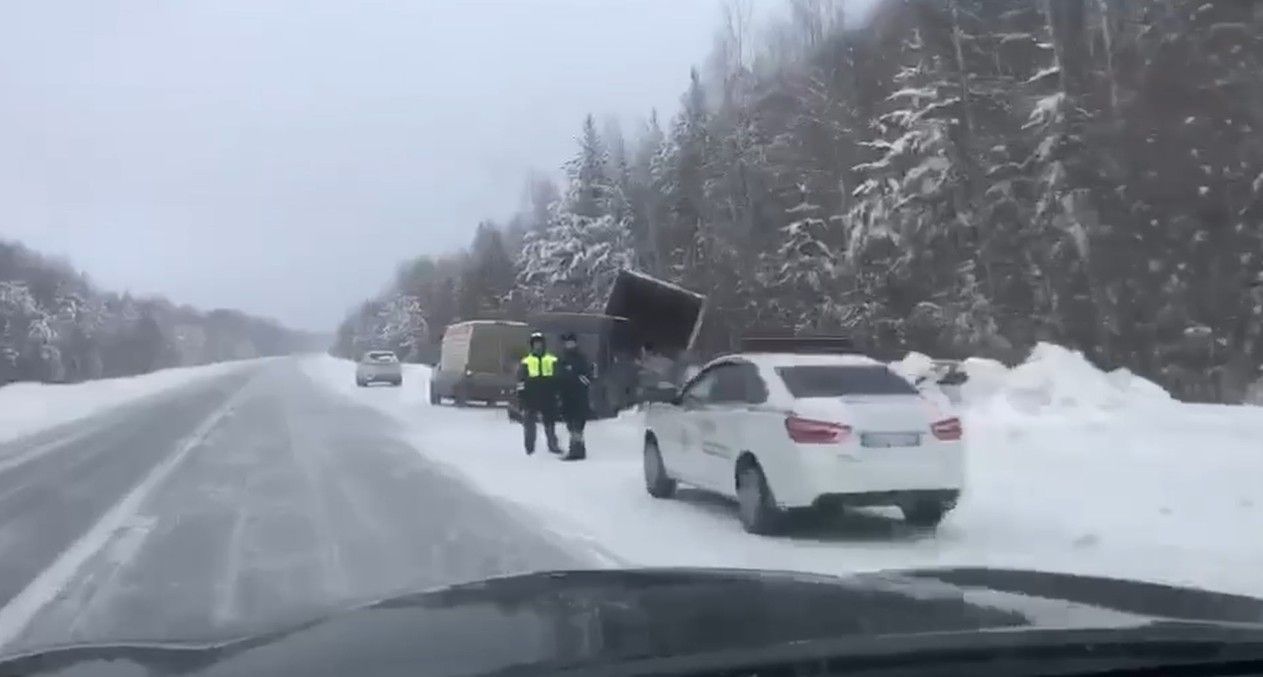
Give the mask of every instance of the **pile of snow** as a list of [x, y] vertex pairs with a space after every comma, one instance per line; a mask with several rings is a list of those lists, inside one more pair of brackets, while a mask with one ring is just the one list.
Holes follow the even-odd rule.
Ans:
[[[1064, 415], [1080, 412], [1114, 411], [1125, 408], [1172, 404], [1174, 400], [1163, 388], [1125, 369], [1105, 372], [1096, 367], [1079, 352], [1049, 343], [1039, 343], [1024, 363], [1011, 369], [997, 361], [983, 358], [968, 358], [959, 366], [970, 378], [960, 389], [961, 400], [968, 407], [992, 407], [1032, 416], [1053, 414]], [[923, 378], [933, 381], [937, 374], [934, 361], [924, 354], [912, 352], [890, 366], [914, 383]]]
[[1128, 406], [1172, 402], [1171, 396], [1160, 387], [1123, 369], [1107, 373], [1096, 368], [1081, 353], [1047, 343], [1040, 343], [1035, 347], [1027, 361], [1014, 369], [1008, 374], [1003, 393], [1013, 407], [1027, 413], [1036, 413], [1049, 408], [1060, 410], [1089, 409], [1115, 410]]
[[913, 383], [923, 378], [931, 378], [935, 375], [934, 362], [928, 355], [914, 351], [907, 354], [902, 360], [891, 363], [890, 367]]
[[[411, 446], [479, 492], [510, 503], [526, 524], [591, 557], [594, 566], [722, 566], [834, 573], [939, 566], [1013, 567], [1132, 578], [1263, 596], [1263, 539], [1250, 537], [1263, 520], [1262, 408], [1180, 404], [1142, 380], [1097, 371], [1074, 352], [1050, 346], [1038, 349], [1027, 364], [1011, 370], [983, 359], [966, 362], [976, 390], [962, 410], [969, 447], [966, 494], [935, 534], [908, 529], [894, 512], [876, 511], [851, 514], [832, 526], [812, 527], [781, 538], [756, 537], [742, 531], [732, 505], [686, 488], [673, 500], [651, 499], [643, 487], [641, 462], [642, 422], [635, 412], [589, 425], [589, 461], [565, 464], [542, 452], [530, 458], [522, 452], [521, 428], [508, 422], [502, 409], [432, 407], [426, 395], [427, 369], [408, 367], [403, 388], [355, 388], [353, 363], [321, 357], [304, 363], [305, 371], [319, 384], [398, 419]], [[1012, 398], [1038, 406], [1021, 409]]]
[[250, 360], [192, 367], [167, 369], [138, 376], [105, 379], [74, 384], [13, 383], [0, 388], [0, 443], [84, 417], [95, 415], [113, 407], [126, 404], [182, 386], [201, 379], [222, 375], [258, 361]]

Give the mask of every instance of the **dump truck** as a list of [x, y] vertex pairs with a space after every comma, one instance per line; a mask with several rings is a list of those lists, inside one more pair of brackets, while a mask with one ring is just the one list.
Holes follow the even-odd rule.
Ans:
[[[692, 346], [700, 326], [705, 303], [704, 296], [639, 272], [621, 270], [615, 280], [603, 313], [574, 313], [558, 312], [541, 314], [527, 319], [531, 329], [545, 334], [550, 350], [560, 352], [560, 336], [568, 331], [577, 334], [581, 348], [593, 363], [594, 377], [589, 390], [593, 418], [608, 418], [639, 403], [646, 372], [645, 347], [650, 346], [658, 357], [674, 365]], [[520, 420], [516, 403], [510, 403], [509, 419]]]
[[673, 284], [636, 271], [622, 270], [615, 279], [604, 310], [605, 315], [627, 318], [631, 341], [639, 348], [652, 347], [655, 353], [676, 361], [691, 349], [701, 326], [706, 297]]

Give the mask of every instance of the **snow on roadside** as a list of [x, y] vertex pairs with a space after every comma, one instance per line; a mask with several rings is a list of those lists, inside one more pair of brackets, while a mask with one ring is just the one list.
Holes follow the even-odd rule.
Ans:
[[409, 365], [403, 388], [359, 389], [353, 383], [354, 364], [322, 356], [304, 361], [304, 369], [316, 382], [399, 419], [419, 453], [450, 468], [482, 492], [514, 503], [541, 526], [591, 554], [595, 565], [726, 566], [839, 573], [890, 568], [963, 565], [1017, 567], [1135, 578], [1263, 595], [1263, 541], [1252, 536], [1263, 519], [1263, 467], [1263, 408], [1179, 404], [1147, 382], [1098, 372], [1073, 352], [1051, 346], [1039, 349], [1028, 364], [1013, 370], [985, 361], [971, 361], [965, 369], [980, 376], [963, 412], [970, 447], [967, 494], [935, 535], [908, 529], [897, 518], [867, 513], [850, 516], [833, 528], [810, 528], [782, 538], [762, 538], [743, 533], [729, 504], [685, 489], [677, 500], [654, 500], [643, 491], [640, 454], [641, 431], [635, 413], [590, 425], [589, 461], [564, 464], [542, 453], [530, 458], [521, 451], [520, 428], [508, 422], [502, 409], [430, 407], [426, 393], [427, 369]]
[[250, 360], [191, 367], [166, 369], [142, 375], [98, 380], [72, 384], [15, 383], [0, 387], [0, 442], [4, 442], [81, 418], [95, 415], [113, 407], [125, 404], [203, 379], [225, 374], [258, 361]]

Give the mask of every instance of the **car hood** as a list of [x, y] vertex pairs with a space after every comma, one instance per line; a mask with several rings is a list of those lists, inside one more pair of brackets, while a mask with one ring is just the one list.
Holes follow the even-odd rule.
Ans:
[[461, 675], [593, 668], [626, 662], [774, 648], [826, 640], [864, 641], [873, 638], [978, 636], [981, 632], [1053, 629], [1121, 630], [1179, 623], [1181, 627], [1230, 627], [1263, 636], [1263, 600], [1146, 583], [1027, 571], [987, 569], [943, 569], [859, 574], [843, 578], [780, 572], [703, 569], [642, 569], [551, 572], [500, 578], [394, 598], [317, 619], [294, 628], [215, 645], [102, 645], [67, 647], [12, 658], [0, 665], [2, 674], [99, 674], [107, 662], [112, 675], [194, 674], [212, 676], [271, 674], [336, 675], [418, 674]]

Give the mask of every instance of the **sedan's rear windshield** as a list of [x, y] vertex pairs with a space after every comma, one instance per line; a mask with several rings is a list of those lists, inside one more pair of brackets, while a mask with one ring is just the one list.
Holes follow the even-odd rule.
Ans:
[[806, 366], [778, 367], [776, 371], [794, 398], [812, 398], [854, 395], [890, 395], [917, 394], [917, 390], [906, 380], [885, 367], [877, 365], [857, 365], [849, 366], [827, 365], [812, 365]]
[[397, 361], [396, 355], [392, 352], [372, 352], [367, 355], [368, 360], [375, 362], [393, 362]]

